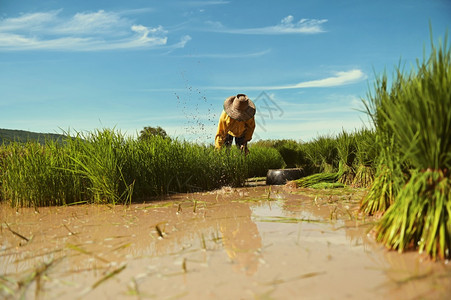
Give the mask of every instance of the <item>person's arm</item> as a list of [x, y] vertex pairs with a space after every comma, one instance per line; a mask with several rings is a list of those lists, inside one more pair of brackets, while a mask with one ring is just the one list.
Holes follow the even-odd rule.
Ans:
[[226, 119], [227, 115], [224, 110], [221, 115], [219, 120], [217, 132], [215, 138], [215, 148], [218, 149], [222, 147], [226, 138], [228, 130], [227, 131], [227, 126]]

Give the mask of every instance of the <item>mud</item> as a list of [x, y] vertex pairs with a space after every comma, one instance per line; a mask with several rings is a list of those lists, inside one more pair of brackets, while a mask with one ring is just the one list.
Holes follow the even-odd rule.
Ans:
[[174, 195], [165, 199], [127, 206], [87, 205], [14, 210], [4, 204], [0, 206], [1, 229], [0, 264], [0, 298], [77, 299], [335, 299], [451, 299], [451, 266], [446, 262], [433, 262], [415, 252], [401, 254], [387, 250], [374, 242], [370, 230], [374, 220], [359, 216], [357, 209], [365, 190], [345, 189], [324, 190], [294, 189], [284, 186], [254, 186], [240, 189], [225, 188], [212, 192]]

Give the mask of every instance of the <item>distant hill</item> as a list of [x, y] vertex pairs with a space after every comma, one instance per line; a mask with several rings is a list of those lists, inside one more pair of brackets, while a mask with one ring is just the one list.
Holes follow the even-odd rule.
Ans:
[[27, 131], [20, 130], [2, 129], [0, 127], [0, 145], [4, 144], [8, 144], [15, 141], [17, 142], [38, 141], [39, 143], [43, 143], [47, 140], [60, 140], [65, 137], [64, 135], [48, 133], [39, 133]]

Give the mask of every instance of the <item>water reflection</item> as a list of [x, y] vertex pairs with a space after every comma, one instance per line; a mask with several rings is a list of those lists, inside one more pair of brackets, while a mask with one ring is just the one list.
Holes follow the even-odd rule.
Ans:
[[261, 254], [260, 252], [262, 245], [261, 237], [256, 224], [252, 219], [252, 212], [248, 204], [242, 204], [236, 203], [229, 206], [230, 208], [225, 209], [223, 217], [220, 219], [219, 224], [223, 239], [223, 244], [226, 252], [232, 263], [236, 264], [235, 270], [243, 272], [247, 275], [252, 275], [257, 271]]

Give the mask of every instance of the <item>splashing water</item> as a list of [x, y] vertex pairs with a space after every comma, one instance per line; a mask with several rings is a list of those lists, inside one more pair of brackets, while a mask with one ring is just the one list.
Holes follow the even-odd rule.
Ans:
[[182, 112], [185, 118], [184, 130], [186, 139], [192, 142], [199, 143], [211, 143], [214, 141], [216, 121], [219, 117], [214, 108], [213, 103], [209, 102], [204, 92], [197, 88], [193, 88], [189, 83], [182, 71], [182, 77], [184, 81], [187, 92], [184, 96], [174, 93], [177, 100], [177, 105]]

